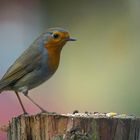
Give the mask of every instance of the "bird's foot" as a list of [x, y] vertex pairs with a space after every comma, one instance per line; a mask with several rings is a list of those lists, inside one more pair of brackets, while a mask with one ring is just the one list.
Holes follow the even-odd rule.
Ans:
[[61, 115], [55, 112], [50, 112], [46, 110], [42, 109], [44, 110], [41, 110], [41, 113], [45, 113], [49, 115]]
[[48, 115], [49, 112], [47, 110], [43, 109], [41, 109], [41, 113], [47, 113]]
[[49, 112], [50, 115], [61, 115], [59, 113], [55, 112]]
[[23, 115], [30, 115], [26, 112], [24, 112]]
[[25, 116], [30, 115], [26, 112], [22, 112], [24, 113], [18, 116]]

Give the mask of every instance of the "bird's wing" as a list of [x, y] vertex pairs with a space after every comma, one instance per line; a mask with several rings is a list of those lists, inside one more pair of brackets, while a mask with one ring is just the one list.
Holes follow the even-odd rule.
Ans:
[[4, 88], [10, 85], [10, 84], [14, 84], [17, 80], [21, 78], [28, 73], [32, 71], [39, 65], [41, 57], [41, 52], [39, 52], [39, 49], [35, 46], [30, 46], [14, 63], [8, 70], [1, 80], [0, 83], [0, 89]]

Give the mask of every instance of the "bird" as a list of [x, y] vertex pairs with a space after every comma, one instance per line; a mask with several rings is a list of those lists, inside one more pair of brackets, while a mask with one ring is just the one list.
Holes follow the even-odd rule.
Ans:
[[28, 91], [40, 85], [49, 79], [56, 71], [59, 65], [61, 51], [64, 45], [69, 41], [76, 41], [76, 39], [70, 37], [70, 35], [68, 31], [62, 28], [57, 27], [55, 28], [50, 28], [39, 36], [16, 60], [9, 68], [0, 81], [0, 93], [1, 93], [8, 90], [13, 91], [16, 95], [20, 104], [24, 114], [28, 114], [18, 93], [22, 93], [34, 104], [43, 112], [49, 112], [43, 108], [38, 104], [28, 95]]

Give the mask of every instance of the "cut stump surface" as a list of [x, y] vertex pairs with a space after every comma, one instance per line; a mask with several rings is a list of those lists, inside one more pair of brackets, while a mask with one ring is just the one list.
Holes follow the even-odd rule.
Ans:
[[40, 113], [42, 114], [32, 115], [30, 116], [26, 115], [22, 115], [18, 117], [12, 119], [11, 123], [9, 124], [8, 133], [8, 140], [140, 140], [140, 118], [137, 118], [133, 116], [121, 115], [115, 115], [109, 116], [109, 112], [108, 114], [94, 113], [90, 113], [62, 114], [60, 115], [56, 114], [52, 114]]

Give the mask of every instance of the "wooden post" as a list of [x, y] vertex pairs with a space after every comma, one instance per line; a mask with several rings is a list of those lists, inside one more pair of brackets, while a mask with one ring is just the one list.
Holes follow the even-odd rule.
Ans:
[[8, 133], [8, 140], [140, 140], [140, 119], [132, 116], [120, 115], [109, 116], [106, 114], [96, 113], [90, 114], [92, 113], [80, 113], [64, 115], [60, 115], [41, 113], [42, 114], [32, 115], [30, 116], [26, 115], [22, 115], [18, 117], [12, 119], [11, 123], [9, 124]]

